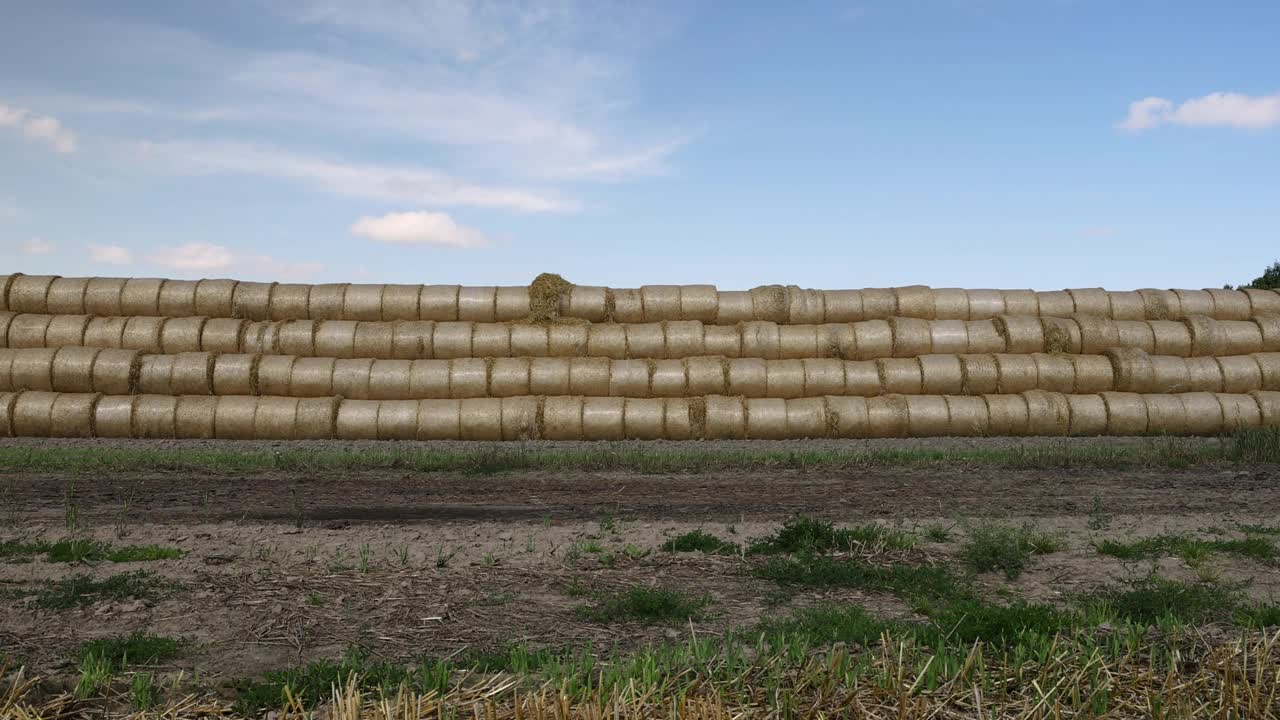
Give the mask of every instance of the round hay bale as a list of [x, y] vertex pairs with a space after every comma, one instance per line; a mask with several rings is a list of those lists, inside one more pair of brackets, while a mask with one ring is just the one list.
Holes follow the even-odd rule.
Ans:
[[[383, 321], [416, 321], [420, 319], [419, 306], [421, 290], [421, 285], [389, 284], [383, 286], [381, 301], [381, 315], [379, 319]], [[519, 288], [523, 293], [524, 304], [520, 313], [508, 319], [513, 319], [527, 315], [527, 289]]]
[[1168, 321], [1181, 320], [1184, 316], [1178, 295], [1171, 290], [1155, 289], [1139, 289], [1138, 293], [1143, 298], [1145, 315], [1148, 320]]
[[233, 292], [233, 317], [256, 321], [263, 321], [271, 319], [271, 304], [272, 296], [276, 283], [238, 282]]
[[247, 329], [248, 321], [242, 319], [222, 318], [212, 318], [203, 324], [200, 337], [200, 349], [207, 352], [240, 352], [242, 347], [242, 339]]
[[1112, 291], [1108, 293], [1111, 312], [1111, 318], [1117, 321], [1137, 321], [1146, 319], [1146, 307], [1144, 297], [1137, 291]]
[[504, 398], [530, 395], [530, 362], [528, 358], [495, 358], [489, 368], [489, 394], [494, 397]]
[[999, 385], [999, 370], [993, 354], [969, 354], [960, 356], [962, 375], [962, 386], [964, 395], [983, 395], [996, 393]]
[[1022, 289], [1022, 290], [1000, 290], [1004, 310], [1003, 314], [1009, 316], [1024, 316], [1035, 317], [1040, 315], [1039, 300], [1038, 295], [1035, 291]]
[[1184, 318], [1183, 322], [1189, 332], [1191, 340], [1190, 356], [1205, 357], [1217, 355], [1224, 344], [1220, 324], [1211, 318], [1201, 315], [1195, 315]]
[[1266, 391], [1280, 391], [1280, 353], [1270, 352], [1254, 354], [1254, 360], [1259, 364], [1262, 380], [1262, 389]]
[[1094, 355], [1100, 354], [1109, 349], [1119, 346], [1119, 334], [1115, 323], [1108, 318], [1090, 315], [1081, 315], [1074, 318], [1080, 330], [1080, 353]]
[[1097, 394], [1064, 395], [1068, 403], [1070, 415], [1069, 435], [1074, 436], [1097, 436], [1106, 434], [1108, 418], [1106, 404], [1101, 395]]
[[681, 288], [676, 285], [645, 285], [640, 288], [643, 322], [658, 322], [681, 319], [680, 311], [681, 301]]
[[128, 319], [123, 317], [92, 317], [86, 327], [84, 334], [84, 345], [89, 346], [108, 348], [121, 348], [123, 344], [123, 334]]
[[9, 327], [16, 315], [14, 313], [6, 312], [0, 312], [0, 345], [7, 347], [7, 339]]
[[496, 321], [496, 301], [497, 287], [483, 286], [472, 287], [464, 286], [459, 288], [458, 295], [458, 319], [464, 321], [491, 323]]
[[1251, 298], [1245, 293], [1237, 290], [1219, 289], [1207, 289], [1206, 292], [1211, 296], [1213, 303], [1213, 309], [1211, 316], [1218, 320], [1249, 320], [1252, 315]]
[[[963, 372], [959, 356], [952, 354], [947, 355], [927, 355], [917, 358], [921, 369], [922, 379], [921, 393], [929, 395], [959, 395], [963, 393]], [[837, 393], [822, 393], [826, 394], [839, 394]]]
[[257, 399], [257, 407], [255, 412], [253, 434], [255, 440], [293, 440], [297, 422], [298, 398], [265, 396]]
[[741, 357], [747, 357], [769, 359], [779, 359], [781, 351], [781, 334], [778, 325], [772, 322], [764, 321], [753, 321], [743, 323], [739, 326], [741, 337]]
[[863, 310], [863, 320], [884, 320], [899, 315], [897, 295], [892, 288], [865, 288], [861, 290]]
[[22, 350], [0, 349], [0, 392], [9, 393], [16, 389], [12, 385], [12, 377], [11, 372], [13, 360], [16, 354], [24, 351]]
[[364, 400], [354, 400], [344, 398], [339, 405], [338, 414], [335, 429], [337, 438], [345, 440], [378, 440], [378, 415], [381, 405], [380, 401]]
[[826, 400], [822, 397], [808, 397], [786, 401], [786, 437], [794, 439], [807, 439], [827, 437], [829, 430]]
[[688, 395], [688, 380], [684, 360], [680, 359], [664, 359], [654, 361], [650, 367], [650, 392], [655, 397], [680, 397]]
[[625, 398], [597, 397], [587, 397], [583, 399], [582, 421], [584, 440], [620, 440], [625, 438], [624, 414]]
[[418, 425], [416, 439], [421, 440], [456, 440], [461, 438], [461, 401], [455, 399], [419, 400]]
[[1037, 304], [1040, 316], [1046, 318], [1068, 318], [1075, 313], [1075, 302], [1070, 292], [1066, 290], [1060, 291], [1037, 291]]
[[788, 438], [787, 422], [786, 401], [782, 399], [772, 398], [745, 399], [746, 437], [750, 439], [784, 439]]
[[908, 417], [908, 436], [917, 438], [946, 436], [949, 432], [950, 426], [950, 419], [948, 407], [944, 397], [936, 395], [922, 395], [905, 397]]
[[216, 411], [219, 399], [211, 396], [184, 396], [178, 398], [175, 410], [175, 437], [186, 439], [211, 439], [215, 437], [216, 419]]
[[692, 320], [690, 321], [669, 321], [664, 323], [665, 347], [665, 355], [669, 358], [683, 358], [696, 357], [704, 354], [704, 326], [701, 321]]
[[[197, 282], [194, 294], [194, 300], [192, 311], [185, 314], [221, 318], [234, 318], [234, 293], [238, 281], [227, 279], [203, 279]], [[165, 298], [162, 292], [162, 304]]]
[[317, 284], [312, 286], [308, 298], [307, 315], [290, 319], [299, 319], [306, 318], [320, 320], [343, 320], [343, 310], [348, 283], [336, 283], [334, 284]]
[[132, 430], [134, 406], [139, 396], [133, 395], [102, 396], [95, 408], [94, 425], [96, 436], [104, 438], [132, 438]]
[[68, 346], [57, 349], [52, 359], [51, 374], [53, 391], [67, 393], [89, 393], [94, 391], [93, 367], [98, 354], [104, 351], [98, 348]]
[[[336, 361], [334, 358], [309, 357], [298, 357], [294, 361], [288, 383], [289, 394], [296, 397], [322, 397], [335, 395], [333, 388], [333, 378]], [[215, 368], [215, 377], [219, 366], [231, 356], [224, 355], [216, 357]]]
[[10, 289], [15, 278], [21, 276], [21, 273], [8, 274], [0, 275], [0, 311], [7, 311], [8, 307], [7, 297]]
[[682, 440], [700, 438], [703, 431], [702, 423], [705, 417], [705, 412], [703, 403], [701, 398], [692, 399], [684, 398], [659, 399], [663, 404], [663, 438], [670, 440]]
[[847, 438], [865, 438], [870, 436], [870, 417], [866, 398], [860, 397], [825, 397], [824, 400], [827, 418], [828, 437]]
[[171, 395], [171, 381], [175, 357], [170, 355], [142, 355], [137, 382], [137, 390], [142, 394], [165, 395]]
[[216, 356], [213, 379], [214, 394], [222, 396], [251, 396], [257, 394], [257, 368], [260, 356], [252, 354], [224, 354]]
[[1214, 306], [1213, 296], [1205, 290], [1199, 290], [1176, 289], [1172, 291], [1177, 295], [1184, 319], [1194, 316], [1203, 316], [1213, 318]]
[[170, 381], [170, 393], [176, 395], [212, 395], [215, 357], [212, 353], [196, 352], [175, 354]]
[[52, 405], [59, 394], [51, 392], [26, 390], [16, 393], [10, 415], [10, 429], [14, 437], [50, 437], [52, 433]]
[[579, 397], [561, 396], [545, 397], [543, 408], [541, 438], [551, 440], [583, 440], [583, 399]]
[[930, 341], [930, 353], [937, 354], [962, 354], [969, 351], [968, 324], [963, 320], [937, 320], [929, 323]]
[[435, 325], [434, 321], [394, 321], [392, 325], [392, 358], [415, 360], [429, 358], [433, 355], [432, 341]]
[[1114, 370], [1110, 361], [1107, 357], [1100, 355], [1070, 355], [1069, 359], [1073, 364], [1075, 379], [1075, 392], [1084, 394], [1101, 392], [1109, 390], [1115, 386]]
[[148, 316], [152, 317], [160, 315], [159, 300], [160, 292], [165, 281], [161, 279], [149, 278], [128, 278], [121, 293], [121, 314], [125, 316]]
[[744, 439], [746, 435], [747, 416], [745, 402], [741, 397], [709, 396], [705, 398], [705, 414], [704, 435], [705, 439]]
[[803, 369], [803, 396], [812, 398], [828, 395], [843, 395], [845, 391], [845, 361], [831, 358], [809, 358], [801, 361]]
[[419, 319], [441, 322], [451, 322], [460, 320], [458, 300], [461, 292], [461, 285], [423, 285], [420, 290], [419, 303]]
[[1250, 303], [1250, 317], [1267, 316], [1273, 316], [1280, 315], [1280, 291], [1275, 290], [1247, 288], [1242, 290]]
[[569, 290], [568, 299], [568, 308], [565, 314], [567, 317], [584, 320], [591, 322], [605, 322], [609, 317], [609, 289], [601, 286], [587, 286], [575, 285]]
[[1021, 393], [1027, 403], [1028, 417], [1026, 434], [1030, 436], [1066, 436], [1070, 430], [1071, 409], [1065, 394], [1048, 392], [1040, 390], [1032, 390]]
[[48, 312], [47, 296], [51, 285], [59, 276], [47, 275], [18, 275], [12, 277], [7, 296], [7, 310], [17, 313], [27, 313], [44, 314]]
[[1029, 420], [1029, 408], [1025, 395], [1021, 394], [1013, 395], [984, 394], [983, 397], [987, 405], [989, 418], [989, 432], [991, 436], [1024, 436], [1028, 434]]
[[157, 307], [159, 315], [169, 317], [182, 317], [196, 315], [196, 293], [198, 285], [197, 281], [167, 279], [163, 281], [158, 294]]
[[531, 358], [530, 363], [530, 392], [534, 395], [560, 396], [569, 394], [570, 380], [570, 358]]
[[91, 372], [92, 390], [110, 395], [124, 395], [134, 393], [141, 369], [141, 355], [137, 350], [117, 349], [103, 349], [96, 354]]
[[787, 325], [778, 327], [779, 352], [778, 359], [799, 359], [817, 357], [826, 357], [832, 355], [832, 348], [826, 338], [824, 326], [810, 325]]
[[[616, 397], [650, 397], [649, 370], [649, 362], [642, 360], [615, 360], [610, 362], [609, 390], [608, 395]], [[719, 371], [717, 362], [717, 373]]]
[[127, 282], [127, 278], [89, 278], [83, 298], [84, 308], [82, 312], [90, 315], [107, 316], [122, 316], [122, 311], [121, 301], [124, 288]]
[[57, 347], [71, 345], [84, 345], [84, 338], [91, 318], [86, 315], [53, 315], [50, 319], [44, 335], [44, 345], [48, 347]]
[[997, 394], [1013, 394], [1037, 389], [1039, 385], [1038, 376], [1038, 368], [1034, 358], [1029, 355], [1017, 355], [1000, 353], [993, 355], [997, 368]]
[[802, 288], [795, 286], [787, 286], [787, 301], [788, 305], [786, 322], [791, 325], [820, 324], [825, 322], [825, 299], [822, 291]]
[[1263, 352], [1273, 352], [1280, 351], [1280, 316], [1253, 317], [1253, 322], [1258, 326], [1262, 338]]
[[1224, 426], [1223, 421], [1224, 417], [1222, 406], [1218, 401], [1216, 394], [1205, 392], [1193, 392], [1176, 395], [1182, 402], [1186, 411], [1186, 433], [1193, 435], [1215, 435], [1221, 432]]
[[1195, 357], [1183, 359], [1187, 372], [1189, 390], [1197, 392], [1211, 392], [1215, 393], [1223, 391], [1225, 380], [1222, 375], [1222, 368], [1215, 358], [1209, 357]]
[[974, 320], [965, 322], [969, 340], [967, 353], [1000, 353], [1007, 352], [1007, 344], [1006, 340], [999, 330], [994, 320]]
[[759, 358], [741, 358], [730, 361], [727, 372], [728, 395], [759, 398], [766, 397], [768, 392], [768, 362]]
[[[614, 323], [605, 323], [601, 324], [593, 324], [586, 326], [588, 330], [587, 355], [594, 357], [602, 357], [614, 359], [624, 359], [627, 355], [627, 345], [626, 330], [627, 326]], [[513, 354], [533, 354], [522, 352], [517, 346], [515, 334], [521, 328], [517, 325], [513, 330]], [[544, 351], [536, 354], [541, 355], [546, 354], [544, 343]]]
[[[680, 304], [679, 319], [711, 323], [717, 322], [719, 296], [715, 285], [699, 284], [680, 286]], [[822, 322], [821, 318], [814, 322]]]
[[804, 362], [800, 360], [779, 360], [765, 362], [765, 394], [759, 397], [776, 398], [799, 398], [805, 396], [805, 373]]
[[1215, 396], [1223, 409], [1223, 431], [1229, 432], [1235, 430], [1258, 427], [1262, 424], [1261, 410], [1257, 402], [1251, 394], [1220, 393]]
[[[499, 322], [508, 322], [527, 319], [530, 315], [531, 310], [529, 288], [525, 286], [501, 286], [496, 289], [495, 298], [495, 320]], [[384, 315], [387, 311], [387, 304], [388, 300], [384, 298]]]
[[989, 412], [985, 400], [979, 396], [963, 396], [951, 395], [945, 397], [949, 420], [946, 434], [951, 436], [968, 437], [978, 437], [988, 435], [990, 430], [990, 421]]
[[[1051, 392], [1074, 393], [1076, 389], [1075, 365], [1071, 361], [1069, 356], [1058, 354], [1035, 353], [1030, 356], [1037, 366], [1037, 388]], [[1105, 389], [1114, 389], [1109, 387]]]
[[[405, 400], [398, 399], [380, 401], [377, 419], [377, 436], [379, 440], [412, 440], [417, 437], [420, 407], [420, 402], [416, 400]], [[493, 399], [494, 403], [500, 402]]]
[[627, 439], [648, 440], [665, 439], [665, 411], [666, 401], [658, 398], [649, 399], [643, 398], [624, 398], [623, 414], [624, 434]]
[[1238, 355], [1215, 358], [1221, 368], [1223, 380], [1223, 393], [1245, 393], [1262, 389], [1262, 374], [1260, 366], [1252, 355]]
[[1156, 348], [1155, 335], [1150, 322], [1143, 320], [1123, 320], [1114, 322], [1117, 335], [1116, 347], [1120, 347], [1140, 349], [1148, 353], [1154, 353]]
[[1256, 391], [1251, 394], [1259, 407], [1262, 427], [1275, 427], [1280, 426], [1280, 392], [1266, 391]]
[[251, 332], [252, 325], [247, 327], [242, 344], [246, 351], [267, 354], [280, 354], [279, 339], [279, 333], [285, 322], [265, 322], [260, 324], [258, 333]]
[[662, 323], [646, 323], [644, 324], [628, 324], [624, 326], [626, 339], [625, 358], [666, 358], [665, 336]]
[[909, 318], [927, 320], [932, 320], [937, 317], [934, 301], [934, 293], [930, 287], [922, 285], [912, 285], [892, 288], [896, 303], [896, 315], [901, 318]]
[[[640, 288], [617, 288], [610, 291], [607, 296], [612, 298], [611, 321], [619, 323], [638, 323], [644, 321], [644, 312]], [[606, 298], [606, 307], [610, 307], [608, 303]]]
[[1148, 321], [1154, 340], [1153, 355], [1162, 355], [1182, 357], [1189, 357], [1192, 352], [1192, 342], [1189, 328], [1183, 321], [1159, 320]]
[[306, 398], [297, 400], [297, 417], [294, 429], [294, 439], [333, 439], [336, 435], [336, 425], [341, 399], [334, 397]]
[[133, 437], [144, 439], [172, 439], [177, 437], [177, 425], [176, 418], [177, 398], [172, 396], [143, 394], [138, 396], [133, 413]]
[[[691, 396], [720, 395], [729, 394], [729, 373], [733, 363], [739, 361], [718, 357], [697, 357], [684, 360], [686, 374], [687, 394]], [[629, 366], [620, 370], [622, 361], [618, 361], [614, 366], [613, 373], [625, 376], [635, 376], [625, 386], [620, 379], [611, 379], [611, 392], [614, 382], [618, 383], [620, 389], [629, 385], [636, 387], [637, 392], [627, 394], [632, 397], [646, 397], [651, 394], [650, 385], [640, 383], [647, 382], [648, 367], [646, 362], [643, 368]], [[610, 392], [615, 395], [620, 393]]]
[[12, 317], [9, 325], [7, 337], [7, 347], [16, 349], [21, 348], [45, 348], [45, 336], [50, 323], [55, 316], [40, 314], [20, 314]]
[[884, 358], [876, 361], [882, 394], [920, 395], [922, 391], [923, 383], [923, 373], [921, 364], [918, 358]]
[[839, 394], [851, 396], [868, 397], [879, 395], [883, 393], [883, 389], [878, 362], [873, 360], [865, 361], [845, 361], [845, 385], [844, 392]]
[[888, 320], [876, 319], [856, 323], [852, 325], [854, 332], [854, 359], [863, 360], [872, 360], [883, 358], [892, 357], [894, 348], [894, 332]]
[[1151, 393], [1161, 391], [1156, 383], [1154, 366], [1151, 358], [1146, 352], [1133, 348], [1113, 348], [1106, 351], [1105, 355], [1112, 364], [1114, 384], [1113, 389], [1120, 392]]
[[270, 323], [266, 322], [249, 321], [245, 326], [240, 341], [240, 350], [249, 353], [261, 353], [263, 344], [263, 335]]
[[394, 326], [390, 323], [370, 321], [368, 322], [357, 322], [354, 337], [354, 356], [362, 358], [379, 358], [383, 359], [392, 358], [394, 354]]
[[864, 320], [863, 299], [862, 290], [828, 290], [823, 292], [824, 316], [824, 323], [850, 323]]
[[1186, 408], [1177, 394], [1148, 394], [1141, 397], [1146, 406], [1147, 424], [1146, 434], [1181, 435], [1186, 433], [1187, 425]]
[[[573, 357], [569, 359], [569, 393], [574, 395], [593, 396], [609, 396], [610, 371], [611, 366], [609, 360], [605, 358]], [[680, 382], [681, 390], [684, 382]]]
[[[333, 394], [345, 398], [364, 400], [370, 399], [370, 374], [374, 360], [369, 358], [349, 358], [347, 359], [337, 359], [334, 364], [333, 379]], [[259, 370], [259, 392], [265, 393], [263, 386], [261, 364]], [[266, 358], [262, 361], [265, 365]]]
[[742, 347], [742, 334], [739, 326], [723, 326], [703, 325], [703, 346], [705, 355], [737, 358], [743, 356]]
[[51, 437], [82, 438], [95, 437], [95, 409], [102, 396], [96, 393], [60, 393], [55, 397], [50, 415]]
[[1156, 393], [1180, 393], [1195, 390], [1191, 383], [1186, 360], [1182, 358], [1170, 356], [1150, 356], [1148, 359], [1152, 367], [1152, 381], [1149, 392]]
[[[1003, 340], [1007, 352], [1016, 354], [1035, 353], [1040, 352], [1045, 346], [1044, 328], [1039, 318], [1028, 316], [1012, 316], [1004, 315], [993, 319], [994, 327]], [[967, 347], [964, 352], [969, 352]]]
[[[265, 396], [291, 396], [290, 386], [296, 357], [289, 355], [266, 355], [261, 357], [260, 361], [257, 367], [257, 394]], [[364, 384], [367, 393], [367, 378]], [[351, 395], [355, 397], [363, 397], [359, 395]], [[344, 392], [339, 394], [348, 395]]]
[[754, 319], [754, 307], [750, 291], [720, 291], [717, 298], [717, 308], [714, 323], [718, 325], [735, 325], [741, 322], [746, 322]]
[[199, 352], [202, 348], [202, 334], [207, 318], [199, 317], [168, 317], [161, 327], [160, 338], [161, 351], [170, 354], [185, 352]]
[[[384, 321], [383, 302], [386, 286], [381, 284], [353, 284], [347, 287], [343, 300], [341, 314], [342, 318], [360, 321]], [[406, 319], [416, 319], [416, 317], [411, 317]]]
[[934, 298], [934, 313], [937, 320], [964, 320], [969, 319], [969, 291], [958, 288], [938, 288], [933, 290]]
[[330, 320], [318, 323], [314, 333], [315, 356], [321, 356], [343, 358], [350, 358], [355, 357], [355, 340], [357, 325], [356, 321], [338, 321]]
[[[589, 341], [589, 334], [588, 325], [576, 323], [556, 323], [548, 326], [548, 353], [551, 357], [568, 358], [582, 357], [586, 355]], [[478, 351], [475, 355], [482, 355]]]
[[818, 327], [818, 343], [823, 357], [844, 360], [856, 356], [856, 339], [854, 325], [850, 323], [829, 323]]
[[14, 390], [52, 392], [54, 388], [53, 365], [58, 348], [28, 348], [15, 353], [12, 357], [9, 373], [9, 387]]
[[892, 334], [892, 357], [899, 358], [914, 357], [932, 352], [931, 322], [927, 320], [911, 318], [895, 317], [888, 321]]
[[1265, 351], [1266, 347], [1260, 326], [1252, 321], [1224, 320], [1218, 322], [1221, 343], [1217, 355], [1242, 355]]
[[368, 390], [370, 399], [381, 400], [397, 400], [408, 399], [412, 397], [409, 393], [411, 376], [412, 360], [392, 360], [382, 359], [371, 362]]
[[277, 284], [271, 289], [270, 302], [267, 312], [267, 319], [274, 321], [293, 321], [310, 319], [310, 303], [312, 286], [308, 284], [283, 283]]
[[788, 315], [788, 295], [786, 287], [779, 285], [770, 285], [753, 288], [749, 291], [752, 302], [752, 320], [786, 324]]
[[537, 397], [510, 397], [501, 399], [501, 431], [503, 440], [535, 440], [539, 438], [539, 402]]
[[1101, 394], [1107, 409], [1107, 434], [1114, 436], [1129, 436], [1146, 434], [1148, 425], [1147, 407], [1141, 395], [1136, 393], [1116, 392], [1105, 392]]
[[1113, 315], [1110, 303], [1110, 294], [1102, 288], [1082, 288], [1080, 289], [1070, 289], [1066, 291], [1071, 297], [1073, 304], [1073, 314], [1077, 315], [1092, 316], [1111, 319]]
[[281, 353], [303, 357], [310, 357], [316, 355], [315, 338], [319, 324], [323, 321], [303, 320], [288, 320], [282, 321], [278, 333], [278, 345]]
[[88, 285], [89, 278], [68, 278], [60, 277], [53, 280], [49, 287], [47, 292], [44, 312], [51, 314], [86, 314], [84, 299]]
[[1073, 354], [1081, 353], [1082, 339], [1080, 326], [1075, 318], [1049, 317], [1042, 317], [1041, 321], [1045, 342], [1044, 350], [1051, 353], [1058, 352]]
[[867, 437], [876, 438], [897, 438], [909, 436], [909, 417], [907, 399], [901, 395], [882, 395], [866, 399], [867, 415]]

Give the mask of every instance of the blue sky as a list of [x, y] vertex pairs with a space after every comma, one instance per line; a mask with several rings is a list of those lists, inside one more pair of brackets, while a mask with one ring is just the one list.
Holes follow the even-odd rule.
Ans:
[[375, 282], [522, 284], [546, 270], [583, 284], [714, 283], [726, 289], [774, 283], [830, 288], [921, 284], [973, 287], [1211, 287], [1252, 279], [1280, 252], [1280, 3], [1062, 0], [881, 0], [787, 3], [419, 0], [415, 2], [337, 0], [98, 3], [20, 0], [7, 4], [0, 28], [0, 250], [5, 272]]

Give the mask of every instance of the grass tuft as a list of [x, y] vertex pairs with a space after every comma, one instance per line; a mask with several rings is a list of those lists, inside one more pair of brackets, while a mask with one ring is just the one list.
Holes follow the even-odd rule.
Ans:
[[187, 642], [183, 639], [152, 635], [139, 631], [127, 636], [116, 636], [89, 641], [80, 648], [80, 657], [82, 661], [92, 656], [106, 660], [116, 672], [132, 665], [152, 665], [168, 661], [180, 656], [187, 646]]
[[787, 521], [774, 535], [754, 539], [749, 543], [748, 552], [752, 554], [778, 554], [782, 553], [807, 554], [847, 551], [863, 548], [909, 549], [915, 545], [915, 538], [906, 533], [871, 524], [837, 529], [833, 523], [804, 516], [797, 516]]
[[181, 590], [181, 585], [146, 571], [136, 571], [117, 575], [98, 580], [86, 574], [76, 574], [48, 584], [35, 593], [37, 606], [46, 609], [58, 610], [87, 606], [105, 600], [117, 601], [136, 599], [155, 601]]
[[968, 538], [961, 547], [961, 558], [973, 569], [978, 572], [1003, 571], [1008, 579], [1016, 579], [1029, 564], [1033, 556], [1056, 552], [1064, 547], [1062, 537], [1039, 531], [1034, 524], [1028, 523], [1018, 526], [990, 523], [971, 528]]
[[700, 529], [696, 529], [678, 536], [669, 540], [662, 545], [662, 550], [670, 552], [700, 552], [706, 554], [730, 555], [738, 552], [738, 545], [721, 539]]
[[1190, 564], [1196, 564], [1210, 554], [1217, 552], [1273, 563], [1280, 553], [1270, 539], [1258, 536], [1248, 536], [1242, 539], [1201, 539], [1185, 535], [1163, 534], [1129, 541], [1104, 540], [1095, 544], [1099, 553], [1123, 560], [1138, 560], [1169, 556], [1181, 557]]
[[673, 589], [644, 586], [634, 586], [618, 592], [597, 594], [594, 605], [580, 606], [578, 612], [582, 618], [596, 622], [637, 622], [645, 624], [666, 624], [681, 623], [701, 617], [705, 608], [713, 602], [710, 595], [695, 596]]

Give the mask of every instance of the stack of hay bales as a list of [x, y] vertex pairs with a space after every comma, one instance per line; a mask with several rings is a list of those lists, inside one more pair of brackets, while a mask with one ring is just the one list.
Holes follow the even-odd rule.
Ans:
[[1280, 425], [1280, 293], [1264, 290], [972, 290], [923, 287], [822, 291], [782, 285], [730, 292], [703, 285], [619, 289], [573, 285], [554, 275], [539, 276], [529, 287], [303, 284], [14, 275], [0, 277], [0, 436], [281, 439], [663, 439], [1188, 434], [1214, 434], [1245, 426]]

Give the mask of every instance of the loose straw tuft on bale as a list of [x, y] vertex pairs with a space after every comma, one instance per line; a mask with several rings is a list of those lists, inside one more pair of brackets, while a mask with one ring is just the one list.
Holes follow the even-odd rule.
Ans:
[[573, 289], [573, 285], [558, 274], [546, 273], [540, 273], [529, 286], [529, 321], [537, 323], [548, 323], [560, 317], [562, 303], [567, 299]]
[[1058, 317], [1042, 317], [1041, 321], [1045, 340], [1045, 352], [1081, 353], [1082, 342], [1080, 326], [1075, 319]]
[[1122, 392], [1132, 392], [1141, 393], [1158, 392], [1155, 380], [1155, 370], [1150, 356], [1144, 351], [1133, 348], [1113, 348], [1106, 351], [1105, 355], [1112, 364], [1115, 390]]
[[788, 310], [787, 289], [780, 285], [768, 285], [750, 289], [750, 296], [752, 304], [752, 318], [758, 321], [764, 321], [782, 324], [786, 323], [788, 319]]

